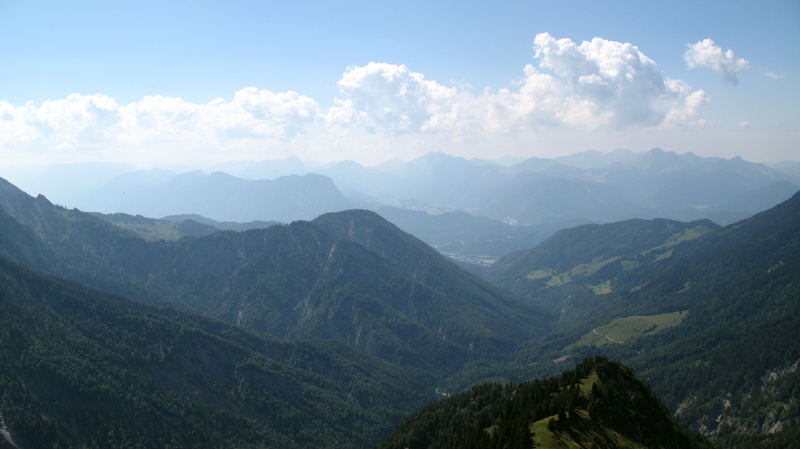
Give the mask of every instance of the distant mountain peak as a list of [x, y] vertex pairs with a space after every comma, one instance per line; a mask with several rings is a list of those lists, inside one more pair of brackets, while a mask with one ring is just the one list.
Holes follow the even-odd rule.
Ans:
[[466, 161], [466, 159], [456, 156], [450, 155], [446, 153], [439, 151], [432, 151], [419, 158], [414, 160], [421, 161], [426, 161], [439, 162], [448, 161], [461, 160]]

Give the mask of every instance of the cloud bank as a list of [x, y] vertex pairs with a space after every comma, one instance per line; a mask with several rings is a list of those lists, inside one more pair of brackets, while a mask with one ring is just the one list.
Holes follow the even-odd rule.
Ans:
[[724, 81], [735, 86], [738, 84], [738, 72], [750, 69], [750, 65], [748, 61], [742, 58], [735, 58], [733, 50], [723, 51], [721, 47], [717, 46], [713, 40], [709, 39], [705, 39], [692, 44], [690, 44], [684, 54], [684, 60], [689, 68], [704, 67], [710, 68], [721, 75]]
[[[174, 159], [262, 157], [310, 146], [324, 159], [326, 147], [391, 147], [393, 142], [463, 142], [477, 139], [506, 141], [517, 136], [531, 137], [545, 130], [634, 132], [642, 130], [671, 128], [701, 123], [700, 110], [707, 101], [704, 91], [692, 89], [685, 81], [665, 77], [656, 63], [635, 45], [598, 38], [578, 43], [541, 32], [533, 41], [532, 63], [523, 67], [520, 78], [507, 87], [474, 92], [471, 88], [443, 84], [403, 65], [376, 62], [348, 68], [338, 81], [338, 92], [331, 108], [323, 111], [316, 100], [292, 91], [278, 92], [252, 87], [242, 88], [229, 99], [218, 98], [207, 103], [193, 103], [179, 98], [155, 95], [125, 105], [103, 94], [85, 95], [73, 94], [63, 99], [18, 105], [0, 101], [0, 153], [64, 154], [82, 152], [134, 154], [141, 158], [170, 154]], [[747, 61], [734, 59], [732, 51], [724, 53], [708, 39], [692, 46], [685, 56], [689, 65], [708, 65], [735, 82], [737, 72], [747, 67]]]

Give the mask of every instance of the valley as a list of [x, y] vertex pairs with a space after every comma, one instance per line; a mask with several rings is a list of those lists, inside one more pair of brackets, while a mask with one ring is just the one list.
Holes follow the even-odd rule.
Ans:
[[7, 1], [0, 1], [0, 368], [0, 449], [800, 449], [800, 10], [799, 1], [566, 2], [156, 1]]
[[[4, 280], [2, 298], [7, 315], [0, 333], [11, 346], [3, 359], [17, 361], [0, 372], [4, 398], [0, 407], [9, 441], [26, 448], [49, 447], [46, 440], [100, 447], [136, 440], [158, 447], [203, 439], [211, 447], [372, 447], [467, 447], [465, 441], [436, 437], [432, 427], [413, 437], [426, 412], [475, 391], [491, 392], [484, 406], [507, 410], [501, 391], [577, 367], [576, 395], [540, 412], [514, 412], [513, 420], [493, 422], [477, 411], [443, 425], [480, 427], [479, 447], [506, 444], [506, 430], [541, 447], [605, 445], [612, 447], [710, 447], [735, 447], [743, 440], [766, 447], [798, 429], [800, 413], [795, 401], [800, 353], [797, 318], [800, 259], [800, 195], [746, 219], [723, 226], [710, 220], [628, 219], [608, 223], [516, 225], [462, 212], [428, 213], [381, 207], [335, 211], [286, 224], [255, 214], [250, 222], [220, 221], [190, 212], [157, 218], [121, 213], [87, 213], [53, 204], [43, 196], [33, 197], [6, 181], [0, 181], [0, 251]], [[608, 395], [620, 395], [637, 381], [608, 358], [625, 363], [653, 388], [642, 406], [663, 414], [653, 422], [677, 430], [670, 443], [647, 442], [648, 431], [619, 427], [625, 412], [591, 404], [599, 370], [613, 370]], [[71, 423], [66, 405], [86, 395], [109, 415], [100, 420], [90, 408], [80, 411], [84, 425]], [[403, 416], [426, 404], [391, 436], [381, 443]], [[386, 219], [383, 213], [426, 237], [424, 242]], [[158, 418], [179, 434], [145, 423]], [[152, 434], [133, 437], [136, 426], [150, 427]], [[444, 435], [468, 432], [447, 426]], [[121, 385], [131, 385], [139, 393], [120, 391]], [[211, 419], [229, 423], [224, 428], [213, 425]]]

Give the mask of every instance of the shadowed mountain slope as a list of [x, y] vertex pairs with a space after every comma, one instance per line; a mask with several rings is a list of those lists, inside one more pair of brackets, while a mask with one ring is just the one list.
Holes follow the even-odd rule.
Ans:
[[[381, 358], [434, 372], [449, 371], [477, 358], [493, 358], [513, 352], [521, 342], [541, 334], [546, 328], [544, 315], [460, 270], [429, 247], [374, 214], [346, 211], [340, 217], [357, 228], [379, 230], [370, 241], [349, 240], [330, 225], [331, 234], [319, 224], [336, 222], [337, 213], [317, 222], [302, 222], [243, 232], [220, 232], [200, 237], [188, 237], [173, 241], [147, 241], [91, 215], [54, 206], [42, 197], [32, 198], [7, 184], [0, 204], [23, 224], [48, 255], [36, 268], [99, 288], [154, 304], [169, 305], [283, 337], [325, 338], [340, 341]], [[25, 263], [35, 262], [22, 257]]]
[[222, 323], [163, 309], [154, 309], [39, 274], [0, 257], [0, 340], [0, 393], [0, 416], [13, 442], [23, 448], [83, 447], [88, 448], [137, 447], [254, 448], [279, 447], [363, 447], [379, 438], [404, 409], [427, 398], [425, 385], [410, 372], [364, 356], [336, 343], [306, 341], [286, 342], [243, 331]]

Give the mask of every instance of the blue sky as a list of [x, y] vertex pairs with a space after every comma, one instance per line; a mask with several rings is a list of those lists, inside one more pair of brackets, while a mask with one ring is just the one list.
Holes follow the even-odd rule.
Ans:
[[[429, 2], [180, 2], [45, 2], [0, 0], [0, 100], [6, 104], [6, 127], [0, 126], [0, 152], [7, 161], [72, 161], [104, 159], [157, 164], [189, 158], [211, 162], [229, 159], [270, 159], [295, 154], [311, 159], [356, 159], [369, 162], [439, 150], [466, 156], [548, 156], [595, 148], [606, 150], [625, 146], [639, 151], [655, 146], [713, 156], [741, 155], [752, 160], [797, 160], [800, 131], [800, 2], [773, 2]], [[611, 43], [630, 43], [655, 63], [663, 78], [683, 81], [690, 89], [680, 98], [653, 96], [650, 104], [624, 105], [626, 99], [636, 100], [635, 90], [604, 104], [607, 94], [577, 93], [573, 67], [557, 72], [534, 54], [534, 37], [541, 33], [579, 45], [596, 37]], [[502, 99], [495, 95], [505, 88], [513, 94], [532, 78], [522, 70], [530, 63], [539, 72], [555, 76], [569, 92], [558, 94], [558, 105], [542, 110], [546, 97]], [[726, 82], [707, 57], [691, 69], [683, 55], [689, 45], [706, 39], [747, 64], [733, 75], [739, 83]], [[245, 120], [236, 108], [197, 109], [218, 98], [233, 103], [235, 94], [247, 86], [274, 94], [294, 91], [303, 98], [268, 98], [254, 91], [240, 97], [259, 98], [259, 111]], [[184, 138], [194, 131], [169, 132], [176, 115], [206, 114], [204, 119], [192, 118], [196, 125], [232, 121], [206, 144]], [[370, 79], [404, 76], [421, 87], [421, 98], [404, 96], [397, 104], [397, 85], [376, 85]], [[680, 120], [666, 119], [694, 91], [703, 91], [703, 104], [683, 111]], [[501, 107], [524, 110], [525, 118], [513, 117], [502, 123], [484, 121]], [[620, 117], [643, 108], [663, 114], [650, 120], [624, 120]], [[546, 116], [570, 104], [573, 112], [552, 122]], [[348, 68], [364, 68], [354, 74], [348, 91], [341, 86]], [[479, 117], [464, 118], [464, 109], [484, 107]], [[181, 104], [166, 101], [139, 103], [154, 96], [182, 100]], [[103, 99], [71, 98], [70, 94], [103, 95]], [[479, 136], [465, 134], [463, 129], [484, 130]], [[370, 62], [390, 64], [386, 66], [366, 68]], [[439, 87], [458, 91], [435, 94]], [[409, 101], [421, 107], [406, 111]], [[333, 128], [332, 107], [339, 116]], [[161, 123], [156, 115], [173, 117]]]

